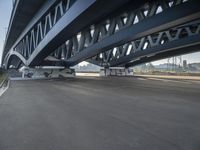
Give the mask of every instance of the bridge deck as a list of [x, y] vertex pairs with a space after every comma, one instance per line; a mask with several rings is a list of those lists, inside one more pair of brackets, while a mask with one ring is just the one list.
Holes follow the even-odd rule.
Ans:
[[0, 99], [0, 150], [48, 150], [52, 149], [63, 150], [107, 150], [130, 150], [145, 149], [180, 150], [184, 149], [193, 150], [199, 150], [200, 146], [200, 101], [199, 97], [200, 81], [144, 78], [77, 78], [65, 80], [65, 82], [57, 80], [33, 81], [12, 81], [11, 86]]

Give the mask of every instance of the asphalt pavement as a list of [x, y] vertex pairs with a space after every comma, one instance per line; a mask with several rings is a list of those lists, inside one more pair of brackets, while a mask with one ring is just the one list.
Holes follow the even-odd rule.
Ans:
[[200, 81], [190, 80], [180, 80], [140, 77], [110, 77], [106, 78], [90, 77], [86, 78], [80, 77], [63, 80], [47, 80], [11, 81], [9, 89], [0, 97], [0, 150], [200, 150]]

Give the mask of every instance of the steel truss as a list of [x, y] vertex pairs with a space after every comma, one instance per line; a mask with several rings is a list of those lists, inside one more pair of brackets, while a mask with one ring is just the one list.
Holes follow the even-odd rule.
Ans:
[[[123, 64], [118, 62], [118, 59], [141, 50], [158, 45], [162, 40], [162, 43], [164, 39], [164, 43], [174, 41], [172, 40], [177, 40], [179, 32], [182, 33], [180, 28], [177, 34], [177, 37], [173, 37], [174, 32], [171, 36], [171, 31], [167, 31], [158, 33], [153, 33], [155, 32], [167, 28], [175, 26], [188, 21], [184, 20], [177, 23], [177, 22], [163, 28], [158, 28], [163, 24], [159, 24], [159, 20], [154, 18], [160, 14], [164, 15], [168, 13], [173, 8], [172, 12], [175, 12], [177, 8], [179, 11], [183, 11], [185, 6], [192, 4], [195, 5], [195, 1], [190, 0], [190, 3], [184, 0], [160, 0], [144, 3], [142, 7], [136, 8], [130, 7], [126, 9], [121, 13], [113, 17], [109, 17], [102, 22], [89, 26], [67, 41], [53, 53], [51, 55], [57, 58], [65, 61], [68, 66], [75, 65], [80, 62], [88, 58], [93, 57], [87, 61], [96, 64], [100, 66], [117, 66]], [[151, 27], [145, 32], [137, 32], [137, 31], [132, 34], [126, 35], [131, 27], [134, 31], [134, 27], [137, 29], [140, 24], [144, 25], [144, 21], [146, 21], [145, 27], [146, 25], [148, 28], [148, 23], [153, 21], [154, 22], [158, 21], [158, 25], [155, 26], [156, 30], [149, 31]], [[175, 19], [177, 19], [184, 17], [184, 13], [176, 15]], [[131, 60], [126, 60], [127, 57], [124, 57], [123, 63]], [[149, 35], [145, 37], [140, 38], [143, 35]], [[192, 14], [191, 12], [188, 12], [188, 16]], [[133, 39], [137, 39], [135, 41], [129, 42]], [[194, 16], [199, 19], [199, 16]], [[169, 22], [165, 22], [166, 25]], [[127, 43], [124, 46], [123, 43]], [[147, 19], [152, 19], [150, 21]], [[187, 30], [190, 28], [188, 26]], [[157, 37], [154, 35], [158, 35]], [[187, 3], [189, 4], [182, 4]], [[171, 21], [170, 19], [167, 20]], [[170, 18], [170, 16], [167, 17]], [[133, 34], [136, 33], [136, 35]]]
[[[118, 66], [122, 65], [123, 66], [129, 67], [133, 65], [137, 65], [139, 63], [151, 61], [155, 59], [163, 58], [175, 55], [179, 54], [175, 52], [181, 49], [179, 48], [181, 48], [193, 45], [200, 44], [200, 20], [199, 20], [197, 21], [196, 21], [173, 28], [167, 30], [152, 34], [130, 42], [125, 44], [118, 47], [115, 47], [94, 57], [88, 61], [90, 62], [97, 65], [107, 67], [112, 66], [110, 67]], [[179, 53], [181, 54], [185, 53], [189, 53], [193, 51], [197, 51], [199, 50], [198, 48], [194, 49], [190, 48], [192, 49], [185, 51], [183, 50]], [[160, 54], [164, 52], [171, 54], [169, 55], [166, 54], [162, 55]], [[173, 51], [174, 52], [170, 53], [169, 52], [169, 51]], [[154, 56], [158, 55], [158, 57]]]
[[[106, 13], [102, 14], [100, 12], [97, 20], [93, 15], [90, 22], [86, 19], [84, 25], [91, 24], [86, 27], [80, 24], [83, 20], [76, 23], [72, 33], [69, 28], [64, 30], [65, 25], [62, 25], [67, 17], [63, 17], [75, 1], [73, 0], [63, 0], [61, 1], [57, 1], [51, 8], [33, 27], [13, 48], [13, 52], [6, 56], [7, 62], [8, 65], [10, 56], [13, 54], [20, 57], [24, 64], [34, 66], [40, 64], [49, 55], [64, 62], [62, 64], [69, 67], [77, 64], [82, 61], [86, 60], [95, 64], [106, 67], [124, 65], [129, 66], [134, 60], [157, 53], [165, 50], [174, 49], [181, 44], [186, 45], [191, 43], [195, 43], [195, 40], [199, 40], [199, 21], [193, 22], [194, 20], [198, 20], [200, 17], [200, 9], [198, 6], [198, 0], [160, 0], [148, 1], [142, 0], [136, 5], [132, 2], [127, 3], [129, 0], [123, 2], [128, 5], [123, 5], [119, 10], [113, 9], [116, 12], [107, 11], [110, 15], [106, 17]], [[179, 42], [179, 44], [172, 44], [165, 48], [158, 48], [159, 46], [170, 45], [169, 43]], [[103, 22], [100, 15], [104, 16]], [[98, 3], [103, 3], [103, 1], [98, 1]], [[98, 9], [102, 9], [103, 4]], [[88, 13], [94, 12], [92, 9]], [[55, 31], [58, 36], [54, 36]], [[166, 57], [164, 55], [158, 58]], [[93, 24], [89, 23], [94, 22]]]
[[7, 54], [4, 59], [4, 64], [7, 69], [12, 61], [13, 63], [13, 61], [9, 59], [13, 58], [12, 55], [14, 55], [20, 59], [23, 64], [28, 66], [28, 65], [27, 61], [34, 52], [36, 49], [47, 36], [49, 32], [57, 23], [60, 19], [70, 8], [75, 2], [77, 0], [61, 0], [59, 1], [54, 0], [46, 2], [44, 6], [42, 6], [38, 13], [37, 13], [21, 34], [19, 38], [18, 38], [13, 46]]
[[64, 14], [68, 11], [70, 7], [74, 4], [75, 0], [62, 0], [58, 3], [55, 3], [52, 7], [50, 11], [46, 15], [41, 18], [39, 22], [35, 25], [34, 26], [22, 39], [14, 48], [14, 52], [15, 51], [19, 53], [26, 59], [28, 59], [34, 51], [36, 48], [45, 37], [48, 33]]
[[[73, 35], [90, 24], [97, 21], [102, 19], [105, 16], [109, 14], [121, 6], [127, 3], [129, 0], [118, 1], [112, 0], [109, 1], [105, 0], [97, 1], [99, 0], [53, 0], [51, 1], [47, 1], [47, 4], [52, 3], [51, 7], [44, 12], [43, 9], [38, 11], [39, 15], [37, 13], [36, 15], [28, 26], [32, 28], [26, 28], [17, 40], [7, 55], [4, 60], [6, 67], [10, 66], [9, 65], [9, 59], [11, 55], [17, 55], [23, 62], [27, 66], [33, 66], [42, 65], [43, 60], [49, 55], [57, 48], [68, 39]], [[101, 11], [103, 7], [105, 11]], [[107, 5], [105, 7], [105, 1]], [[91, 18], [86, 20], [85, 18]], [[43, 7], [46, 8], [46, 6]]]

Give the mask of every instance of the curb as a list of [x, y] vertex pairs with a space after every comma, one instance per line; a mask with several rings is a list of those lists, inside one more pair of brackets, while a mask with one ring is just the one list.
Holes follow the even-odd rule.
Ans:
[[0, 96], [2, 96], [5, 91], [9, 88], [9, 80], [7, 76], [1, 83], [0, 86]]

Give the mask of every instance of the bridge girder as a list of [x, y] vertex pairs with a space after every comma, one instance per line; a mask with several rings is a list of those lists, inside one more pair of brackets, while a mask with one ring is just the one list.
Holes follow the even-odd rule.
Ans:
[[[151, 42], [151, 45], [155, 46], [163, 38], [162, 35], [165, 32], [160, 32], [160, 37], [158, 37], [157, 43], [153, 43], [152, 34], [158, 34], [159, 31], [163, 31], [165, 30], [172, 29], [177, 26], [200, 18], [200, 10], [197, 4], [197, 1], [187, 1], [189, 2], [179, 4], [171, 8], [164, 6], [162, 13], [156, 14], [156, 3], [151, 6], [148, 11], [150, 13], [145, 16], [142, 16], [142, 6], [140, 10], [136, 10], [135, 14], [138, 14], [139, 22], [135, 24], [129, 24], [129, 20], [134, 21], [133, 12], [129, 13], [127, 19], [127, 24], [123, 23], [122, 18], [114, 18], [117, 20], [111, 20], [110, 26], [114, 28], [112, 28], [106, 32], [105, 29], [107, 24], [99, 24], [100, 27], [95, 30], [98, 34], [101, 34], [98, 39], [92, 38], [97, 43], [87, 44], [91, 46], [82, 49], [79, 48], [84, 46], [85, 43], [82, 44], [81, 41], [86, 37], [88, 33], [81, 35], [80, 41], [76, 47], [71, 51], [75, 50], [80, 49], [80, 50], [73, 52], [74, 53], [72, 57], [66, 58], [66, 62], [69, 66], [77, 64], [77, 63], [92, 57], [96, 54], [99, 54], [92, 58], [88, 60], [90, 62], [100, 66], [118, 66], [127, 63], [133, 59], [137, 55], [136, 51], [142, 51], [143, 47], [146, 42]], [[131, 41], [132, 43], [134, 53], [131, 52], [130, 56], [125, 57], [127, 48], [127, 42], [129, 46]], [[161, 50], [168, 50], [163, 47], [156, 51], [159, 52]], [[140, 44], [138, 46], [133, 41], [140, 41]], [[117, 32], [113, 30], [118, 25], [119, 28]], [[118, 56], [113, 53], [115, 50], [119, 53]], [[198, 36], [197, 36], [196, 45], [200, 40]], [[189, 43], [184, 43], [185, 40], [179, 43], [185, 45]], [[76, 42], [73, 38], [72, 40], [72, 46]], [[153, 54], [147, 49], [145, 53]], [[169, 41], [171, 42], [173, 37], [169, 37]], [[122, 48], [120, 51], [120, 46], [125, 46], [126, 48]], [[199, 34], [199, 30], [197, 30], [195, 34]], [[171, 45], [172, 48], [176, 48], [175, 45]], [[191, 37], [188, 41], [192, 43]], [[144, 38], [151, 38], [150, 41]], [[187, 33], [191, 36], [193, 33]], [[167, 32], [167, 35], [170, 36], [169, 32]], [[191, 49], [192, 50], [187, 52], [195, 51]], [[122, 61], [121, 57], [124, 56]], [[143, 6], [146, 7], [146, 5]]]
[[194, 23], [187, 24], [159, 32], [148, 35], [127, 43], [118, 47], [116, 47], [99, 55], [96, 56], [88, 61], [92, 63], [100, 66], [109, 67], [121, 66], [130, 67], [138, 64], [152, 61], [167, 58], [173, 56], [195, 52], [200, 50], [200, 20], [196, 21], [192, 22]]
[[12, 46], [15, 42], [18, 37], [19, 37], [21, 33], [27, 25], [32, 19], [32, 18], [34, 15], [44, 3], [46, 1], [36, 0], [15, 0], [15, 2], [13, 6], [12, 15], [11, 13], [10, 23], [8, 29], [5, 43], [7, 43], [4, 46], [4, 50], [3, 57], [5, 57], [6, 53], [10, 50]]
[[43, 65], [47, 56], [51, 56], [60, 60], [62, 65], [69, 67], [86, 60], [90, 62], [98, 65], [107, 67], [112, 66], [124, 66], [128, 67], [136, 64], [159, 59], [175, 55], [199, 50], [199, 45], [200, 39], [199, 34], [199, 28], [200, 10], [198, 0], [189, 0], [185, 2], [185, 0], [156, 0], [152, 1], [144, 0], [137, 0], [138, 3], [128, 0], [117, 1], [113, 0], [106, 1], [107, 0], [61, 0], [45, 4], [19, 37], [7, 55], [4, 60], [7, 68], [13, 55], [17, 56], [26, 66], [34, 66]]
[[[25, 64], [27, 66], [33, 66], [40, 65], [44, 59], [63, 43], [71, 36], [75, 34], [85, 27], [94, 22], [95, 22], [104, 17], [117, 8], [129, 1], [130, 0], [116, 1], [112, 0], [108, 1], [106, 7], [105, 4], [106, 0], [100, 0], [102, 1], [94, 0], [59, 0], [57, 4], [52, 6], [38, 21], [36, 24], [32, 24], [31, 29], [26, 31], [17, 41], [14, 45], [10, 51], [10, 57], [14, 51], [20, 54], [19, 55], [20, 59], [26, 59]], [[105, 11], [100, 11], [103, 9]], [[89, 18], [91, 19], [84, 19]]]
[[[199, 31], [198, 21], [192, 21], [200, 18], [200, 10], [198, 6], [198, 2], [194, 0], [194, 1], [185, 2], [181, 1], [173, 1], [174, 3], [170, 7], [170, 2], [166, 1], [156, 1], [149, 3], [143, 3], [143, 6], [138, 9], [129, 7], [116, 16], [108, 18], [98, 24], [93, 25], [74, 36], [54, 52], [53, 56], [60, 58], [64, 58], [67, 66], [75, 65], [80, 62], [86, 60], [91, 63], [104, 67], [124, 66], [130, 66], [125, 64], [141, 58], [141, 60], [136, 62], [142, 63], [145, 60], [155, 60], [171, 56], [193, 52], [199, 50], [198, 46], [193, 46], [188, 49], [187, 46], [195, 44], [197, 45], [200, 40], [198, 35]], [[163, 52], [174, 48], [177, 51], [169, 52], [170, 56]], [[155, 52], [157, 56], [150, 59], [143, 59], [146, 57], [155, 55]], [[186, 30], [188, 36], [184, 36], [182, 30]], [[196, 31], [190, 30], [193, 26], [197, 26]], [[147, 43], [148, 48], [144, 52], [144, 47]], [[157, 12], [160, 6], [162, 8], [162, 12]], [[132, 47], [128, 55], [127, 52], [131, 45]], [[180, 28], [179, 26], [185, 24], [187, 25]], [[186, 24], [191, 21], [194, 24]], [[171, 30], [175, 30], [172, 34], [170, 34]], [[175, 38], [173, 38], [173, 34], [177, 34]], [[160, 43], [164, 39], [165, 39], [164, 43]], [[186, 40], [181, 38], [183, 37], [188, 39]], [[186, 47], [189, 51], [185, 51]], [[133, 23], [136, 21], [137, 16], [137, 23]], [[158, 40], [155, 42], [155, 37]], [[94, 35], [91, 35], [92, 31]], [[141, 57], [138, 57], [139, 53]], [[177, 28], [178, 32], [176, 32]]]

